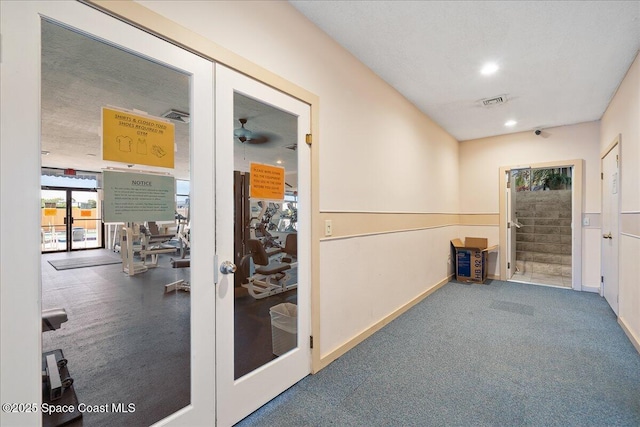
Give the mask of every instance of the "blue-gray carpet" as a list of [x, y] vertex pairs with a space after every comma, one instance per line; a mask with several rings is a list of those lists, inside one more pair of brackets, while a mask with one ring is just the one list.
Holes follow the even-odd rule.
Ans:
[[617, 323], [615, 316], [604, 299], [596, 294], [509, 282], [489, 281], [487, 285], [467, 285], [452, 281], [314, 376], [309, 376], [240, 422], [238, 426], [607, 426], [640, 426], [640, 356]]

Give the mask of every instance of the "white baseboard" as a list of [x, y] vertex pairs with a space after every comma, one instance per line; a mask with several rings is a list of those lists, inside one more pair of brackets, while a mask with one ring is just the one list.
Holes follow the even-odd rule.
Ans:
[[581, 290], [581, 291], [585, 292], [600, 293], [600, 287], [598, 286], [588, 286], [582, 285]]
[[620, 317], [618, 317], [618, 322], [629, 339], [634, 346], [636, 350], [640, 353], [640, 339], [634, 335], [634, 334], [628, 327], [625, 321]]

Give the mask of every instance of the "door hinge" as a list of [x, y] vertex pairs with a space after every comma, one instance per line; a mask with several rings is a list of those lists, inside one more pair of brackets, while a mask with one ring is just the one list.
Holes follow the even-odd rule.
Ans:
[[313, 336], [310, 336], [310, 348], [313, 349]]
[[511, 187], [511, 181], [507, 181], [507, 189], [510, 189]]
[[510, 263], [511, 262], [508, 262], [507, 267], [509, 270], [511, 268]]
[[601, 283], [604, 283], [604, 278], [605, 277], [601, 276]]
[[507, 224], [507, 228], [510, 229], [511, 227], [511, 222], [508, 222]]
[[310, 134], [306, 134], [305, 141], [310, 147], [312, 143], [312, 134], [308, 133]]
[[601, 172], [601, 180], [603, 180], [603, 172]]

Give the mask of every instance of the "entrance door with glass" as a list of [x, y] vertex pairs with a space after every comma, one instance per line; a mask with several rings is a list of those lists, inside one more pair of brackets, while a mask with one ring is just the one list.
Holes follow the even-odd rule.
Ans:
[[41, 192], [41, 243], [43, 252], [67, 251], [99, 248], [103, 247], [103, 238], [102, 221], [100, 215], [98, 192], [94, 190], [57, 189], [43, 188]]
[[222, 66], [216, 65], [216, 250], [220, 268], [216, 291], [216, 329], [217, 425], [231, 426], [311, 372], [310, 326], [310, 147], [304, 141], [310, 127], [310, 110], [308, 105]]
[[[215, 418], [215, 340], [214, 233], [213, 124], [213, 63], [79, 2], [0, 2], [3, 45], [1, 83], [2, 161], [2, 235], [1, 362], [3, 400], [34, 403], [36, 409], [53, 396], [42, 392], [52, 383], [42, 379], [44, 353], [55, 354], [54, 366], [61, 349], [69, 363], [64, 365], [74, 380], [55, 403], [64, 405], [63, 399], [77, 397], [71, 408], [84, 425], [213, 425]], [[48, 190], [40, 188], [42, 168], [71, 168], [103, 174], [107, 170], [136, 177], [127, 183], [162, 183], [157, 192], [169, 195], [161, 207], [174, 219], [175, 179], [190, 181], [190, 268], [172, 269], [168, 253], [159, 253], [157, 268], [134, 277], [127, 276], [118, 264], [57, 270], [43, 259], [91, 259], [94, 254], [43, 254], [41, 250], [78, 249], [91, 246], [94, 227], [102, 217], [93, 210], [99, 193], [59, 188]], [[104, 159], [102, 111], [105, 107], [118, 107], [124, 124], [139, 120], [135, 138], [117, 133], [119, 156], [146, 156], [147, 163]], [[29, 413], [1, 413], [1, 425], [49, 425], [67, 422], [33, 410]], [[59, 331], [43, 331], [42, 309], [65, 308], [68, 319]], [[146, 201], [143, 221], [155, 219], [155, 200], [149, 189], [130, 198], [125, 188], [118, 200]], [[175, 144], [155, 146], [156, 135], [171, 123], [175, 126]], [[166, 292], [165, 285], [183, 276], [191, 292]], [[191, 118], [178, 123], [162, 115], [174, 107]], [[174, 157], [174, 165], [150, 166], [151, 159]], [[125, 204], [117, 210], [129, 214], [136, 205]], [[145, 173], [154, 179], [137, 179]], [[37, 212], [36, 201], [41, 201], [41, 212]]]

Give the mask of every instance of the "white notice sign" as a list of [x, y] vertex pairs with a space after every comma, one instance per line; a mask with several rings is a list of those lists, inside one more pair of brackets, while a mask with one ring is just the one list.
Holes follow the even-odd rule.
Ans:
[[173, 221], [175, 217], [175, 181], [174, 176], [109, 171], [105, 170], [103, 174], [104, 199], [103, 208], [103, 217], [105, 222], [133, 222], [156, 221]]

